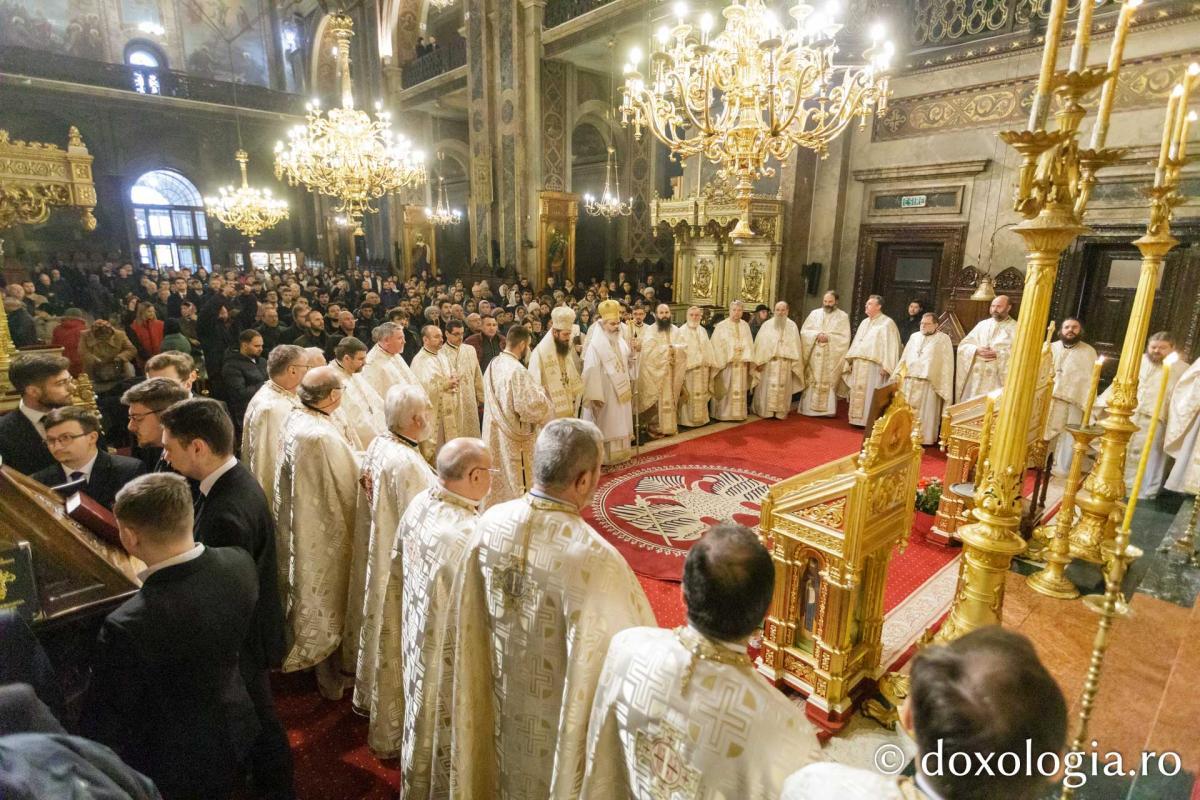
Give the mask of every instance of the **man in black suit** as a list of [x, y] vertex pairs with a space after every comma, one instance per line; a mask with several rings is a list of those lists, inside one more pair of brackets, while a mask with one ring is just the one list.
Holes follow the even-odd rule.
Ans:
[[211, 547], [238, 547], [251, 554], [256, 564], [260, 591], [240, 665], [262, 729], [251, 752], [249, 766], [258, 796], [274, 799], [293, 797], [293, 764], [286, 733], [276, 714], [268, 680], [269, 668], [279, 667], [286, 652], [284, 621], [278, 586], [275, 528], [266, 497], [254, 476], [234, 455], [234, 433], [231, 420], [219, 402], [198, 397], [173, 405], [159, 415], [166, 457], [177, 472], [199, 482], [200, 495], [195, 504], [195, 541]]
[[145, 380], [131, 387], [122, 394], [120, 401], [128, 410], [127, 428], [136, 439], [137, 454], [148, 472], [167, 472], [172, 470], [162, 455], [162, 427], [159, 421], [159, 414], [175, 403], [188, 399], [192, 394], [179, 383], [169, 378], [159, 377]]
[[71, 405], [74, 384], [69, 371], [69, 362], [65, 357], [39, 354], [24, 354], [18, 356], [10, 365], [8, 378], [21, 398], [17, 409], [0, 417], [0, 458], [5, 464], [28, 476], [56, 464], [46, 444], [42, 418], [52, 409]]
[[229, 352], [222, 366], [222, 377], [230, 414], [235, 423], [235, 428], [240, 431], [243, 418], [248, 404], [258, 389], [268, 379], [267, 362], [262, 355], [264, 344], [263, 336], [256, 330], [248, 328], [239, 333], [239, 347], [237, 353]]
[[80, 723], [82, 734], [112, 748], [123, 760], [152, 779], [167, 800], [218, 800], [232, 796], [240, 769], [260, 727], [239, 668], [239, 655], [249, 631], [258, 592], [253, 559], [239, 548], [208, 548], [192, 539], [192, 498], [184, 478], [171, 473], [139, 476], [118, 493], [114, 511], [125, 550], [146, 563], [140, 591], [105, 618], [98, 638], [91, 683], [84, 698]]
[[100, 420], [94, 412], [77, 406], [68, 406], [51, 410], [43, 417], [42, 424], [46, 433], [46, 443], [57, 464], [38, 471], [29, 477], [51, 487], [74, 481], [84, 480], [82, 491], [101, 505], [111, 510], [117, 493], [126, 483], [146, 471], [145, 465], [137, 459], [109, 453], [99, 448]]

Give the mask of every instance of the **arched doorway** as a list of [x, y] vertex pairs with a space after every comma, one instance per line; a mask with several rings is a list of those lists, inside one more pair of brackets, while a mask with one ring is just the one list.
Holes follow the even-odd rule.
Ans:
[[450, 208], [458, 210], [462, 215], [460, 223], [436, 229], [435, 233], [438, 268], [442, 274], [451, 278], [460, 277], [470, 268], [470, 229], [469, 225], [470, 189], [469, 176], [462, 162], [455, 155], [445, 154], [445, 158], [437, 159], [432, 178], [432, 200], [436, 203], [437, 195], [436, 175], [440, 175], [444, 180], [447, 202]]
[[[575, 271], [577, 281], [588, 282], [594, 278], [605, 279], [618, 254], [616, 248], [619, 221], [589, 214], [584, 211], [581, 204], [580, 213], [576, 224]], [[588, 194], [599, 196], [603, 190], [609, 134], [590, 122], [583, 122], [576, 126], [571, 135], [571, 191], [582, 196]]]
[[180, 268], [192, 271], [200, 267], [211, 270], [212, 262], [207, 222], [201, 195], [193, 183], [181, 174], [173, 170], [162, 169], [149, 171], [141, 175], [130, 189], [129, 194], [139, 257], [144, 265], [157, 268]]

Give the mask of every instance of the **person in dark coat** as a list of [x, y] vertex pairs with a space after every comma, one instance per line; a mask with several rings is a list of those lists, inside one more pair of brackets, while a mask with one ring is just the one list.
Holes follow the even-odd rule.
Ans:
[[52, 409], [70, 405], [73, 401], [72, 393], [74, 386], [69, 370], [69, 361], [64, 357], [34, 353], [18, 355], [9, 368], [9, 378], [16, 392], [21, 398], [17, 409], [0, 417], [0, 461], [27, 476], [56, 464], [44, 440], [45, 433], [41, 426], [42, 418]]
[[199, 482], [200, 495], [195, 504], [195, 541], [210, 547], [236, 547], [246, 551], [255, 561], [259, 586], [258, 601], [254, 609], [251, 626], [242, 651], [241, 669], [262, 730], [250, 753], [249, 768], [259, 795], [274, 799], [293, 797], [293, 762], [285, 731], [275, 711], [268, 679], [268, 670], [281, 664], [286, 651], [284, 617], [279, 595], [275, 529], [268, 502], [255, 476], [235, 458], [233, 429], [228, 415], [217, 401], [197, 397], [171, 407], [159, 415], [167, 459], [178, 473]]
[[119, 492], [114, 509], [122, 544], [129, 553], [147, 564], [140, 591], [104, 619], [97, 641], [90, 684], [83, 700], [80, 727], [82, 734], [110, 747], [129, 765], [151, 778], [167, 800], [222, 800], [232, 795], [241, 767], [259, 731], [259, 723], [238, 664], [259, 595], [253, 559], [240, 547], [212, 548], [194, 542], [192, 499], [185, 479], [177, 474], [155, 473], [138, 477]]
[[73, 481], [84, 480], [82, 491], [110, 511], [118, 491], [131, 480], [146, 471], [143, 463], [135, 458], [109, 453], [99, 448], [100, 420], [96, 412], [77, 406], [68, 406], [51, 410], [43, 419], [46, 442], [57, 464], [34, 473], [30, 477], [49, 488]]
[[35, 321], [20, 299], [13, 297], [5, 297], [3, 301], [10, 335], [14, 345], [19, 348], [39, 344]]
[[192, 394], [177, 381], [163, 377], [145, 379], [132, 386], [122, 394], [120, 401], [127, 409], [127, 430], [136, 438], [131, 452], [145, 465], [147, 472], [163, 472], [171, 470], [163, 455], [162, 443], [162, 429], [159, 419], [161, 413], [174, 404], [190, 398]]
[[240, 432], [242, 420], [249, 402], [256, 392], [268, 379], [266, 359], [262, 357], [264, 343], [262, 336], [258, 331], [248, 328], [239, 333], [239, 351], [227, 355], [222, 366], [222, 381], [231, 417], [234, 421], [236, 429]]

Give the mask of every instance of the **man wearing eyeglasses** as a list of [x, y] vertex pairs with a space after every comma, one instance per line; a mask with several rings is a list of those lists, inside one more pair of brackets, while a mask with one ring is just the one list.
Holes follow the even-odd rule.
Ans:
[[46, 445], [57, 464], [38, 471], [30, 477], [49, 487], [77, 481], [84, 481], [81, 491], [111, 511], [117, 493], [126, 483], [146, 471], [143, 463], [134, 458], [110, 454], [98, 448], [100, 421], [95, 412], [74, 406], [67, 406], [50, 410], [41, 421], [46, 432]]
[[72, 393], [74, 386], [69, 370], [69, 360], [60, 356], [32, 354], [18, 356], [9, 367], [9, 377], [16, 393], [21, 397], [17, 411], [0, 416], [0, 461], [27, 476], [56, 464], [45, 442], [45, 431], [42, 422], [47, 413], [56, 408], [70, 405], [73, 401]]
[[148, 472], [167, 472], [172, 471], [168, 462], [163, 458], [162, 429], [159, 414], [175, 403], [188, 399], [192, 394], [178, 382], [169, 378], [158, 377], [145, 380], [125, 391], [121, 398], [121, 403], [128, 407], [128, 430], [136, 439], [137, 447], [133, 455], [139, 455]]

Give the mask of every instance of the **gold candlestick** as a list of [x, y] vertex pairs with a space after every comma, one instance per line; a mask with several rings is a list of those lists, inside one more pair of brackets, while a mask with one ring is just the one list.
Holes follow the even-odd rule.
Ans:
[[1107, 64], [1108, 76], [1104, 84], [1098, 108], [1096, 121], [1093, 127], [1090, 148], [1097, 151], [1103, 148], [1106, 142], [1111, 113], [1116, 91], [1116, 74], [1121, 63], [1129, 27], [1135, 10], [1142, 4], [1142, 0], [1128, 0], [1122, 5], [1114, 31]]
[[[1106, 573], [1106, 592], [1098, 597], [1100, 603], [1090, 604], [1098, 606], [1101, 617], [1094, 640], [1093, 649], [1081, 699], [1078, 731], [1071, 745], [1071, 752], [1081, 752], [1088, 737], [1088, 729], [1113, 622], [1118, 613], [1118, 601], [1123, 601], [1122, 585], [1127, 565], [1124, 554], [1129, 545], [1130, 526], [1137, 504], [1137, 499], [1144, 477], [1159, 415], [1165, 398], [1169, 380], [1170, 367], [1179, 357], [1173, 352], [1164, 361], [1164, 370], [1154, 408], [1154, 414], [1148, 429], [1147, 445], [1143, 449], [1128, 505], [1115, 539], [1116, 555]], [[1074, 790], [1064, 786], [1061, 797], [1067, 800], [1074, 796]]]
[[1046, 556], [1046, 568], [1029, 576], [1026, 581], [1028, 586], [1041, 594], [1058, 599], [1074, 599], [1080, 595], [1073, 583], [1065, 577], [1065, 570], [1072, 560], [1069, 551], [1069, 535], [1074, 518], [1076, 494], [1081, 482], [1084, 461], [1091, 442], [1104, 431], [1097, 427], [1068, 426], [1067, 430], [1074, 439], [1072, 457], [1061, 505], [1056, 517]]
[[1091, 379], [1089, 394], [1085, 403], [1080, 426], [1086, 428], [1090, 425], [1093, 408], [1097, 396], [1098, 386], [1101, 375], [1101, 371], [1105, 360], [1105, 356], [1099, 356], [1094, 364]]
[[1155, 185], [1162, 185], [1170, 156], [1170, 151], [1175, 122], [1176, 113], [1184, 91], [1182, 84], [1177, 84], [1172, 91], [1169, 98], [1160, 146], [1160, 151], [1156, 169]]
[[1066, 14], [1067, 0], [1052, 0], [1051, 8], [1048, 17], [1044, 43], [1043, 54], [1035, 96], [1032, 105], [1027, 130], [1032, 131], [1044, 130], [1049, 110], [1050, 98], [1063, 22]]
[[1079, 7], [1075, 35], [1070, 57], [1069, 66], [1070, 71], [1081, 72], [1086, 65], [1087, 55], [1090, 43], [1091, 25], [1094, 7], [1094, 0], [1082, 0]]

